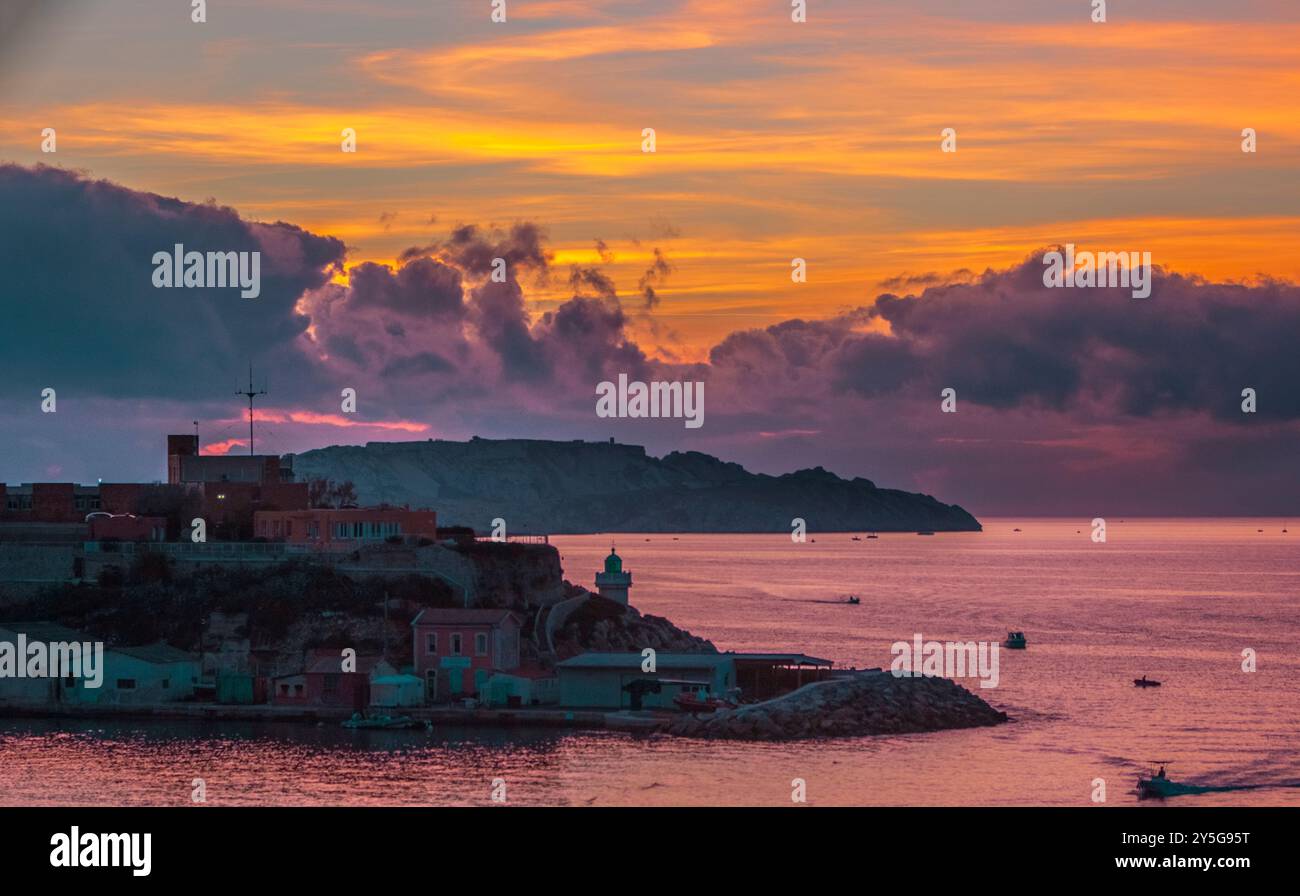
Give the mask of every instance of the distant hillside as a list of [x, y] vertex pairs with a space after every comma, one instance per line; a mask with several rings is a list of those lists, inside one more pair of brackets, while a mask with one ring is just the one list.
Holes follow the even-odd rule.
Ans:
[[436, 509], [440, 525], [464, 525], [487, 532], [494, 518], [504, 518], [509, 533], [673, 532], [790, 532], [792, 518], [803, 517], [810, 531], [970, 531], [982, 528], [976, 519], [960, 507], [941, 503], [930, 496], [879, 488], [865, 478], [845, 480], [819, 467], [778, 476], [750, 473], [740, 466], [697, 452], [674, 452], [660, 459], [647, 456], [643, 447], [602, 442], [474, 439], [470, 441], [372, 442], [364, 446], [338, 446], [304, 452], [295, 458], [296, 476], [354, 482], [360, 504], [395, 503]]

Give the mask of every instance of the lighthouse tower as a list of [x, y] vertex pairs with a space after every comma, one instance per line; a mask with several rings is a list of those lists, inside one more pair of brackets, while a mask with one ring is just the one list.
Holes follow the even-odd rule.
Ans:
[[611, 545], [611, 553], [605, 560], [604, 571], [596, 574], [595, 582], [600, 596], [617, 602], [625, 606], [629, 603], [628, 593], [631, 583], [631, 573], [623, 570], [622, 561]]

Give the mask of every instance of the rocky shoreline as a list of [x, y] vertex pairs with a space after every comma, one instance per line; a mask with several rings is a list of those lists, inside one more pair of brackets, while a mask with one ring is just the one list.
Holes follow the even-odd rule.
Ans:
[[901, 678], [887, 672], [873, 671], [811, 684], [772, 700], [677, 720], [668, 727], [669, 734], [688, 737], [763, 740], [789, 740], [811, 738], [917, 733], [996, 725], [1008, 721], [1008, 716], [956, 683], [944, 678]]

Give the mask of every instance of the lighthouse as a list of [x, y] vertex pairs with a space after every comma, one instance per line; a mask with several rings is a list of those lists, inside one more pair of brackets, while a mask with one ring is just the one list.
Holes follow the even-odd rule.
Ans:
[[600, 596], [618, 602], [626, 607], [629, 602], [628, 592], [631, 584], [631, 573], [623, 570], [621, 558], [617, 555], [612, 545], [610, 554], [605, 560], [604, 571], [596, 574], [595, 582]]

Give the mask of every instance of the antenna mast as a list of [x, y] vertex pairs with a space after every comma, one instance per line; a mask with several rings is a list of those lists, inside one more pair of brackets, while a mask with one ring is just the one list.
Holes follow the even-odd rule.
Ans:
[[239, 391], [236, 395], [247, 396], [249, 405], [249, 453], [251, 457], [254, 453], [254, 398], [268, 393], [266, 389], [255, 391], [253, 380], [251, 361], [249, 367], [249, 382], [247, 390]]

